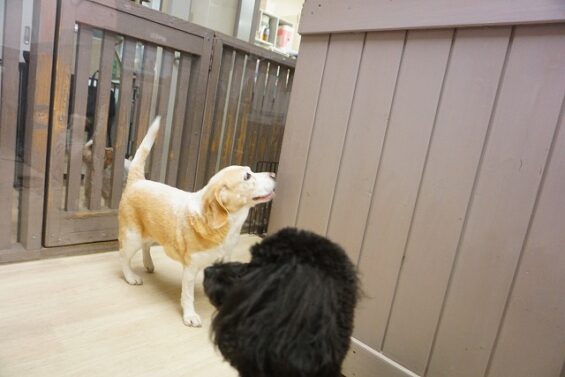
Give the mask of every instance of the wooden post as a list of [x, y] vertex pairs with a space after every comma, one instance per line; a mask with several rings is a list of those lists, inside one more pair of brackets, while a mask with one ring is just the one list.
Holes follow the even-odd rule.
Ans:
[[27, 250], [36, 250], [42, 247], [42, 233], [44, 218], [43, 214], [45, 191], [45, 179], [49, 120], [50, 114], [51, 84], [53, 54], [55, 31], [57, 4], [57, 0], [34, 0], [33, 22], [29, 76], [26, 122], [23, 177], [23, 185], [21, 201], [21, 219], [19, 240]]
[[5, 8], [3, 52], [0, 115], [0, 194], [1, 198], [0, 203], [0, 249], [6, 249], [11, 247], [13, 198], [13, 189], [15, 165], [15, 151], [18, 105], [19, 83], [20, 36], [21, 26], [22, 2], [18, 0], [7, 0]]
[[216, 95], [219, 88], [221, 67], [222, 63], [223, 49], [222, 39], [214, 37], [213, 42], [213, 46], [210, 58], [211, 60], [209, 77], [207, 83], [204, 107], [204, 114], [198, 154], [198, 162], [196, 170], [195, 188], [199, 188], [203, 186], [207, 177], [207, 165], [209, 157], [210, 144], [213, 130], [213, 123], [216, 104]]
[[191, 74], [188, 95], [188, 102], [185, 125], [183, 131], [182, 144], [181, 151], [188, 151], [188, 155], [181, 159], [179, 164], [178, 183], [179, 188], [187, 190], [193, 190], [200, 187], [196, 184], [196, 175], [201, 137], [203, 130], [204, 115], [206, 103], [206, 98], [203, 94], [207, 91], [210, 74], [211, 60], [213, 57], [214, 51], [213, 47], [214, 41], [212, 33], [204, 36], [203, 50], [200, 58], [194, 58], [192, 64], [193, 74]]

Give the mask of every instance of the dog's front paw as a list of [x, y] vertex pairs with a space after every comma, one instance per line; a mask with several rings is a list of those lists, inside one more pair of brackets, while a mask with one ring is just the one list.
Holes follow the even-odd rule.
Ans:
[[183, 321], [186, 326], [193, 327], [200, 327], [202, 326], [200, 317], [197, 313], [193, 312], [183, 313]]
[[143, 284], [143, 281], [141, 277], [134, 273], [128, 273], [123, 275], [127, 283], [131, 285], [139, 285]]

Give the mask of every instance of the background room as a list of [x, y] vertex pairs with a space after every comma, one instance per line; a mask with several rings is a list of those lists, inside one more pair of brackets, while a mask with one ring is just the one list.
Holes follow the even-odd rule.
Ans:
[[[345, 377], [565, 377], [565, 233], [563, 227], [565, 200], [565, 2], [553, 0], [404, 0], [304, 0], [0, 0], [0, 358], [0, 376], [151, 376], [234, 377], [238, 374], [223, 358], [209, 335], [215, 311], [202, 287], [202, 274], [195, 274], [194, 306], [202, 321], [186, 324], [181, 298], [185, 267], [168, 257], [160, 245], [151, 246], [155, 272], [141, 251], [133, 257], [131, 269], [145, 284], [128, 286], [120, 259], [118, 215], [132, 159], [156, 116], [162, 123], [145, 165], [145, 178], [189, 193], [198, 191], [227, 166], [241, 166], [236, 181], [246, 182], [259, 172], [268, 184], [265, 193], [246, 192], [241, 228], [233, 232], [233, 261], [248, 262], [252, 246], [288, 226], [314, 232], [342, 246], [357, 273], [364, 294], [356, 307], [348, 351], [341, 370]], [[207, 195], [207, 223], [224, 227], [230, 214], [221, 195]], [[331, 314], [347, 312], [336, 306]]]

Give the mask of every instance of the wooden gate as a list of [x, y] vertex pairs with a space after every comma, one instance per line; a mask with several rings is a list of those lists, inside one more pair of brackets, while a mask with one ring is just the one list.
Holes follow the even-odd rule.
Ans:
[[[165, 123], [168, 113], [172, 111], [172, 125], [167, 135], [171, 142], [165, 143], [164, 130], [160, 134], [151, 157], [149, 177], [176, 185], [180, 158], [195, 159], [198, 145], [199, 129], [203, 114], [203, 96], [198, 94], [205, 92], [212, 45], [212, 35], [206, 30], [165, 16], [147, 12], [138, 7], [130, 8], [126, 3], [88, 0], [79, 2], [61, 1], [54, 63], [52, 124], [49, 147], [47, 194], [47, 214], [44, 241], [46, 246], [54, 246], [117, 239], [117, 220], [116, 213], [127, 167], [126, 152], [134, 150], [143, 137], [150, 121], [156, 115], [161, 115]], [[179, 60], [175, 89], [171, 93], [174, 59]], [[166, 158], [162, 158], [164, 144], [170, 146]], [[117, 106], [113, 110], [112, 95], [118, 96]], [[85, 142], [89, 138], [92, 142], [90, 149]]]
[[117, 239], [117, 210], [130, 159], [143, 137], [150, 121], [157, 115], [162, 116], [162, 130], [153, 150], [147, 174], [151, 178], [189, 191], [201, 187], [214, 172], [229, 164], [247, 164], [253, 166], [259, 160], [277, 161], [279, 154], [294, 65], [292, 60], [181, 20], [124, 1], [106, 0], [87, 0], [78, 2], [60, 1], [55, 41], [51, 119], [48, 159], [46, 220], [43, 241], [47, 247]]

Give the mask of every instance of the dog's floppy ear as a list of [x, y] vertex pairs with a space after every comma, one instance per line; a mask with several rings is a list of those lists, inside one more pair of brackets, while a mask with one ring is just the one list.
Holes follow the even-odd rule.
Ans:
[[211, 228], [215, 230], [220, 228], [224, 226], [227, 222], [229, 213], [222, 201], [221, 194], [223, 187], [220, 187], [213, 191], [212, 195], [207, 195], [204, 199], [204, 216], [206, 220], [207, 225]]
[[221, 200], [221, 194], [220, 190], [209, 190], [204, 196], [202, 202], [202, 215], [197, 215], [189, 216], [189, 221], [193, 229], [199, 237], [205, 240], [211, 241], [216, 244], [221, 242], [225, 238], [228, 229], [226, 226], [228, 219], [228, 211], [223, 204]]

